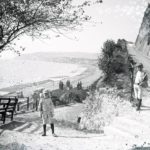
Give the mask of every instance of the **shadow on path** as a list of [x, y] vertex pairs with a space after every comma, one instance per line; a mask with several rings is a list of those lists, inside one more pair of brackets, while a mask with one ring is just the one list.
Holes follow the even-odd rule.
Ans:
[[25, 125], [25, 122], [13, 121], [11, 122], [10, 122], [6, 124], [0, 126], [0, 129], [7, 130], [12, 130], [23, 125], [24, 123]]
[[150, 111], [150, 109], [140, 109], [140, 111]]
[[88, 139], [92, 137], [87, 137], [75, 136], [59, 136], [58, 134], [58, 137], [65, 138], [79, 138]]
[[76, 123], [71, 122], [66, 120], [56, 120], [54, 121], [56, 125], [56, 126], [60, 127], [65, 128], [77, 129], [78, 128], [78, 124]]
[[0, 130], [0, 135], [6, 130], [13, 130], [18, 127], [23, 126], [21, 125], [25, 124], [25, 122], [11, 121], [13, 122], [10, 122], [6, 124], [1, 125], [0, 127], [1, 131]]
[[149, 108], [150, 110], [150, 106], [140, 106], [144, 108]]
[[132, 149], [130, 150], [150, 150], [150, 147], [137, 147]]
[[148, 106], [142, 105], [140, 111], [150, 111], [150, 106]]
[[94, 136], [90, 136], [92, 137], [86, 136], [62, 136], [64, 135], [60, 136], [58, 134], [58, 137], [63, 138], [74, 138], [85, 139], [98, 138], [106, 136], [103, 134], [104, 135]]

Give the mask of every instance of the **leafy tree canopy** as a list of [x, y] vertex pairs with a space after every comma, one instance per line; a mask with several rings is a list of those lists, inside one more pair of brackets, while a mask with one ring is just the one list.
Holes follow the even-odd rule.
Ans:
[[85, 1], [85, 0], [81, 3], [79, 4], [75, 3], [75, 0], [1, 0], [0, 3], [0, 52], [1, 52], [8, 49], [13, 51], [12, 45], [15, 39], [17, 39], [20, 35], [25, 34], [26, 34], [33, 37], [38, 37], [42, 36], [43, 31], [48, 30], [53, 30], [56, 32], [60, 30], [64, 30], [73, 29], [77, 26], [90, 19], [85, 13], [84, 8], [95, 4], [103, 2], [100, 0], [95, 1], [93, 0], [89, 1]]

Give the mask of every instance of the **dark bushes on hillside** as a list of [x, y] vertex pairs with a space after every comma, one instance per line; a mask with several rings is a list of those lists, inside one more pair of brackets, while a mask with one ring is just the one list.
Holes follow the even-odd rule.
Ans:
[[112, 75], [114, 71], [112, 66], [113, 58], [113, 52], [115, 48], [115, 42], [111, 40], [109, 40], [105, 42], [102, 49], [102, 54], [100, 58], [98, 60], [98, 65], [100, 69], [101, 70], [103, 71], [105, 75], [105, 79], [106, 81], [110, 80]]
[[59, 83], [59, 89], [62, 90], [64, 89], [64, 84], [61, 80]]
[[112, 40], [107, 40], [104, 44], [102, 49], [102, 53], [100, 57], [98, 59], [98, 65], [100, 70], [102, 70], [105, 76], [105, 78], [104, 80], [108, 82], [112, 80], [113, 80], [115, 75], [118, 74], [126, 72], [127, 58], [127, 49], [126, 42], [123, 38], [123, 40], [119, 39], [117, 43], [117, 44]]
[[59, 89], [52, 91], [52, 97], [53, 103], [56, 103], [56, 105], [67, 104], [73, 102], [81, 102], [86, 98], [87, 94], [86, 90], [79, 90], [76, 88], [74, 88], [69, 90], [65, 89], [63, 90]]
[[82, 82], [80, 82], [82, 81], [78, 82], [77, 87], [78, 90], [82, 90]]
[[67, 80], [66, 83], [66, 88], [71, 89], [72, 87], [70, 80]]

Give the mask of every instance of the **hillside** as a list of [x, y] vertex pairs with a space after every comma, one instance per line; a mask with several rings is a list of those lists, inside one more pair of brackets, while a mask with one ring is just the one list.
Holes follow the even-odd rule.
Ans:
[[144, 14], [143, 20], [140, 28], [139, 33], [136, 40], [135, 46], [136, 50], [142, 52], [143, 54], [144, 55], [150, 57], [150, 4], [149, 4]]

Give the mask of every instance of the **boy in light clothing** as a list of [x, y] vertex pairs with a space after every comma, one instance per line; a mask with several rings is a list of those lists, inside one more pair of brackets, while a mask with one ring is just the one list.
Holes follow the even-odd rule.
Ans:
[[145, 72], [143, 70], [143, 64], [141, 63], [137, 65], [138, 70], [136, 74], [134, 86], [135, 99], [136, 98], [138, 102], [137, 106], [137, 110], [141, 110], [140, 109], [142, 102], [142, 95], [143, 89], [142, 84], [144, 80], [145, 76]]
[[40, 116], [42, 117], [43, 123], [43, 135], [41, 136], [46, 136], [46, 124], [50, 124], [52, 132], [52, 134], [55, 138], [56, 136], [56, 134], [54, 132], [54, 118], [53, 120], [54, 114], [54, 106], [52, 100], [49, 96], [49, 92], [48, 90], [44, 90], [43, 92], [44, 93], [40, 95], [40, 99], [39, 106]]

